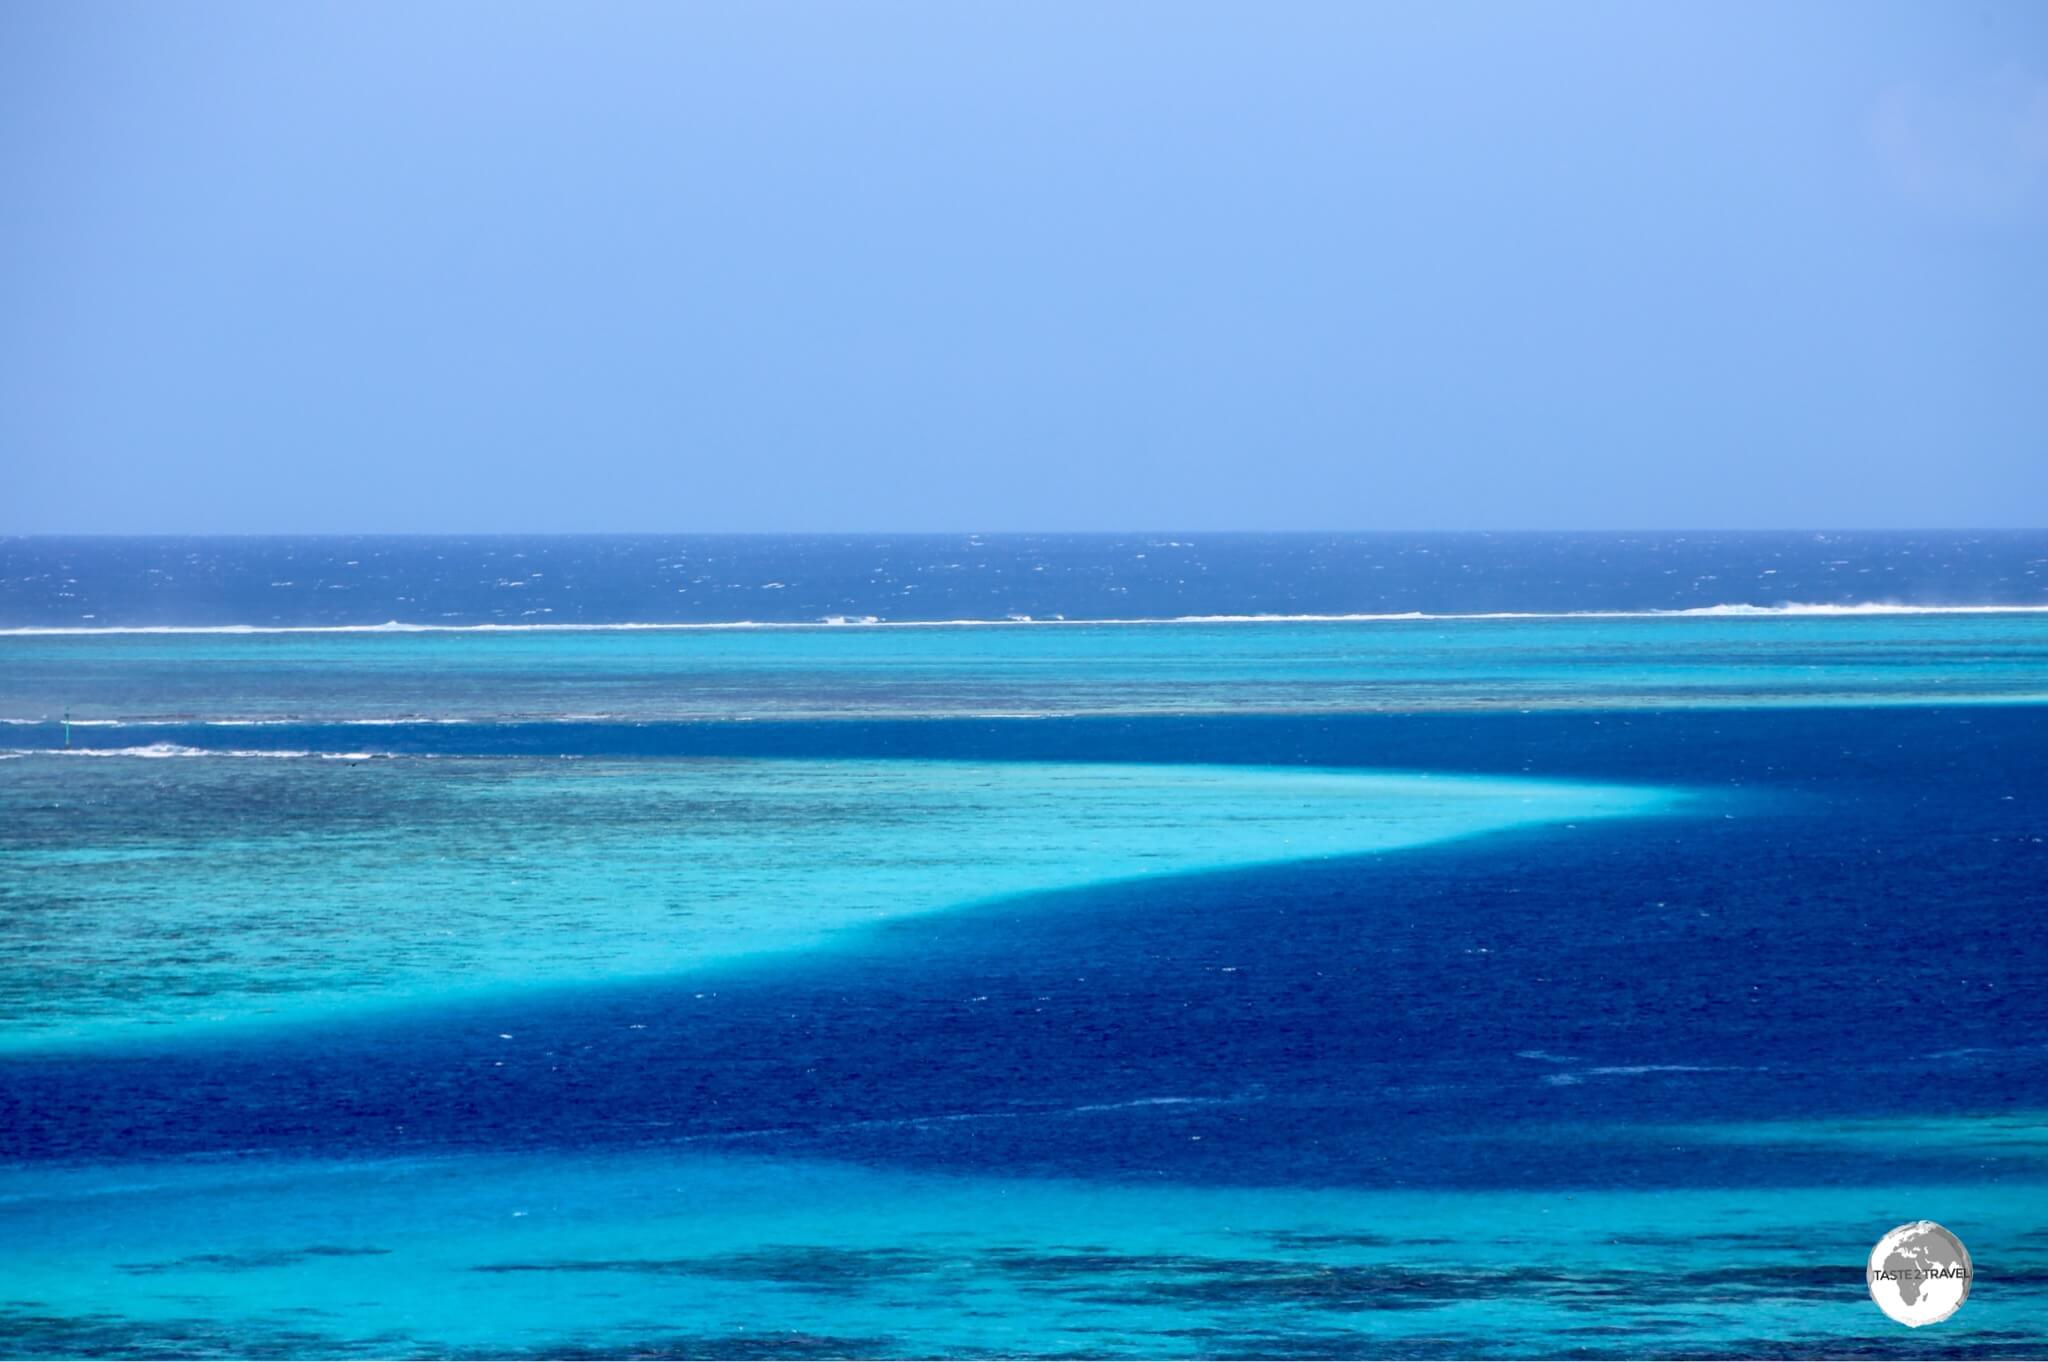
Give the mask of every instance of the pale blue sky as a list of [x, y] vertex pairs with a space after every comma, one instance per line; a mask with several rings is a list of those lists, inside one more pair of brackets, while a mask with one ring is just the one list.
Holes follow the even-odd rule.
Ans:
[[173, 4], [14, 0], [0, 18], [0, 531], [607, 530], [1983, 526], [2048, 524], [2048, 3], [1359, 4]]

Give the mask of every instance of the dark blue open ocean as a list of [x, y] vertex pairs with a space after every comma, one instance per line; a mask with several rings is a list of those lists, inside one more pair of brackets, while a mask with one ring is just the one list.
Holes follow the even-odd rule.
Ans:
[[2048, 539], [2038, 531], [1817, 533], [901, 535], [0, 538], [0, 627], [438, 625], [990, 620], [1019, 617], [1106, 620], [1248, 615], [1636, 611], [1800, 604], [1926, 606], [2048, 603]]
[[[2044, 534], [950, 537], [0, 541], [0, 1356], [2048, 1356], [2048, 533]], [[1864, 1259], [1890, 1228], [1937, 1219], [1970, 1247], [1976, 1279], [1955, 1317], [1909, 1332], [1871, 1303]]]

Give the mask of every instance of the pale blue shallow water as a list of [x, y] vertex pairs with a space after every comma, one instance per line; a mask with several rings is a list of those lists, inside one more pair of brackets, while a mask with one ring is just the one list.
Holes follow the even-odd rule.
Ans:
[[[358, 729], [340, 749], [378, 750], [391, 722], [641, 722], [914, 716], [1453, 711], [1500, 709], [2043, 701], [2048, 613], [1833, 616], [1303, 622], [1072, 626], [853, 627], [610, 631], [20, 636], [6, 639], [0, 713], [19, 748], [48, 746], [66, 709], [85, 725], [231, 722], [342, 724]], [[110, 747], [149, 737], [116, 730], [89, 740]], [[240, 745], [247, 735], [214, 732], [203, 745]]]
[[[31, 1203], [0, 1202], [12, 1224], [37, 1220], [32, 1258], [15, 1251], [9, 1292], [38, 1301], [16, 1346], [56, 1353], [159, 1349], [327, 1354], [648, 1352], [727, 1356], [849, 1353], [1139, 1356], [1769, 1353], [1797, 1344], [1821, 1355], [1855, 1355], [1877, 1335], [1859, 1264], [1872, 1236], [1938, 1205], [1985, 1269], [1966, 1310], [1972, 1339], [2005, 1354], [2038, 1336], [2041, 1284], [2002, 1281], [1991, 1264], [2038, 1260], [2048, 1187], [1917, 1184], [1773, 1190], [1748, 1197], [1713, 1190], [1485, 1192], [1183, 1187], [957, 1176], [725, 1154], [669, 1154], [103, 1170], [54, 1215]], [[2048, 1132], [2029, 1130], [2037, 1159]]]
[[[1040, 562], [1079, 608], [1149, 591], [1147, 613], [1613, 608], [1621, 617], [568, 632], [17, 633], [0, 638], [0, 1351], [3, 1355], [2048, 1356], [2048, 944], [2032, 928], [2048, 904], [2048, 614], [1640, 615], [1712, 604], [1866, 600], [1839, 583], [1873, 576], [1920, 602], [2028, 604], [2038, 543], [1909, 537], [1847, 543], [1459, 544], [1245, 545], [1166, 574], [1145, 545], [998, 546], [946, 605], [997, 600], [995, 580]], [[282, 623], [368, 623], [266, 583], [280, 553], [380, 574], [337, 598], [441, 591], [456, 624], [504, 620], [498, 601], [563, 575], [634, 604], [648, 579], [591, 573], [651, 548], [47, 545], [5, 576], [0, 626], [40, 631], [85, 610], [140, 624], [278, 624], [229, 610], [283, 591]], [[1887, 1322], [1864, 1293], [1862, 1257], [1885, 1230], [1926, 1216], [1961, 1235], [1980, 1273], [1963, 1313], [1917, 1334]], [[740, 596], [877, 601], [799, 553]], [[227, 584], [203, 601], [149, 583], [187, 563]], [[467, 595], [417, 571], [420, 554], [492, 575]], [[1738, 563], [1745, 582], [1797, 578], [1781, 596], [1721, 591]], [[1376, 572], [1406, 575], [1368, 600], [1339, 587]], [[513, 588], [500, 557], [549, 558]]]
[[492, 757], [344, 762], [310, 770], [306, 759], [135, 757], [84, 750], [29, 757], [0, 774], [0, 874], [30, 920], [62, 920], [61, 933], [18, 932], [0, 993], [0, 1050], [225, 1023], [243, 1026], [465, 992], [670, 974], [749, 955], [821, 946], [850, 929], [1018, 894], [1266, 862], [1382, 851], [1520, 826], [1646, 815], [1682, 802], [1679, 792], [1602, 784], [1241, 766], [996, 762], [718, 759], [545, 761]]

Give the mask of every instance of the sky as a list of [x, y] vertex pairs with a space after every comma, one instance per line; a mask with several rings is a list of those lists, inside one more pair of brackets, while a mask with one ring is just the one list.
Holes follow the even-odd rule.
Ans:
[[20, 0], [0, 7], [0, 533], [1987, 527], [2048, 525], [2048, 4], [1959, 0], [1772, 3], [897, 3], [126, 3]]

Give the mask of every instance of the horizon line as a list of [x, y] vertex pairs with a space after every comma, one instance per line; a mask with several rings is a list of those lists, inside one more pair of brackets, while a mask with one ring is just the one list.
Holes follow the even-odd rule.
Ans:
[[754, 539], [858, 537], [923, 538], [1101, 538], [1138, 535], [1225, 536], [1388, 536], [1703, 535], [2048, 534], [2048, 523], [2018, 526], [1912, 525], [1852, 527], [1820, 525], [1765, 527], [1496, 528], [1377, 529], [1373, 528], [1307, 528], [1283, 529], [1136, 527], [1117, 529], [803, 529], [773, 530], [634, 529], [618, 530], [462, 530], [64, 531], [0, 531], [0, 542], [82, 539], [409, 539], [470, 538], [577, 539], [670, 537]]

